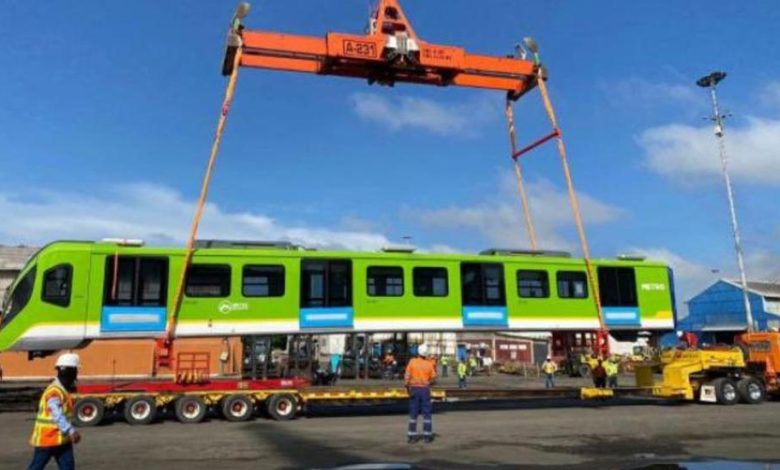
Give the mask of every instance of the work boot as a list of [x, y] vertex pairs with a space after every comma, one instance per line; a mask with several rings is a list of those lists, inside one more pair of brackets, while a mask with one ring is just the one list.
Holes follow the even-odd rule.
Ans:
[[429, 435], [424, 437], [424, 442], [427, 443], [431, 443], [434, 441], [434, 437], [433, 435]]
[[419, 441], [419, 437], [417, 436], [408, 436], [407, 443], [409, 444], [413, 444], [418, 442]]

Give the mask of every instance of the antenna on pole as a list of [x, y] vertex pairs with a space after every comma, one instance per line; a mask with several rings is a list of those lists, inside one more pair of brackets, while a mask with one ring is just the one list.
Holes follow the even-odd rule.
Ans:
[[731, 224], [738, 264], [743, 295], [743, 299], [746, 316], [748, 332], [753, 332], [755, 329], [751, 306], [742, 250], [731, 181], [728, 171], [728, 160], [724, 140], [724, 119], [728, 116], [721, 113], [716, 92], [717, 85], [728, 76], [724, 71], [716, 71], [697, 80], [696, 85], [710, 90], [714, 116], [710, 119], [715, 123], [714, 132], [718, 142], [723, 176], [729, 204]]

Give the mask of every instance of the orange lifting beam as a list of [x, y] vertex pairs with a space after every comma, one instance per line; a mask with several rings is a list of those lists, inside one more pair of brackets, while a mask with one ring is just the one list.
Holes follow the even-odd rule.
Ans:
[[441, 86], [458, 86], [507, 91], [516, 100], [535, 85], [536, 67], [533, 62], [515, 57], [498, 57], [468, 53], [461, 47], [445, 46], [425, 42], [418, 37], [397, 0], [381, 0], [369, 22], [367, 35], [327, 33], [324, 38], [247, 30], [241, 25], [230, 29], [223, 69], [224, 76], [233, 72], [233, 57], [241, 46], [243, 54], [239, 66], [367, 79], [371, 83], [392, 86], [396, 83], [411, 83]]

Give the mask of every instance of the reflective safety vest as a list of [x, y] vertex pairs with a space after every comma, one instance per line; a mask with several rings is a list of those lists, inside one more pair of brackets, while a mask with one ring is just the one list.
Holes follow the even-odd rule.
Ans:
[[459, 378], [465, 378], [467, 374], [467, 367], [465, 363], [463, 362], [459, 362], [457, 368], [457, 373]]
[[63, 412], [68, 421], [72, 421], [73, 417], [73, 400], [69, 393], [55, 382], [49, 385], [44, 391], [39, 402], [37, 415], [35, 421], [34, 428], [29, 443], [34, 447], [53, 447], [69, 443], [71, 437], [62, 433], [52, 417], [48, 405], [48, 401], [54, 397], [59, 397]]
[[607, 374], [607, 376], [614, 376], [618, 375], [618, 364], [615, 362], [611, 361], [607, 361], [603, 363], [604, 368]]
[[418, 357], [411, 360], [407, 366], [405, 373], [405, 381], [408, 386], [415, 387], [425, 387], [430, 386], [431, 383], [436, 377], [435, 365], [431, 361]]
[[445, 356], [443, 356], [440, 361], [441, 365], [443, 366], [447, 366], [449, 361], [448, 362], [448, 358]]
[[543, 364], [542, 368], [544, 373], [547, 374], [554, 374], [557, 369], [557, 366], [551, 361], [545, 361]]

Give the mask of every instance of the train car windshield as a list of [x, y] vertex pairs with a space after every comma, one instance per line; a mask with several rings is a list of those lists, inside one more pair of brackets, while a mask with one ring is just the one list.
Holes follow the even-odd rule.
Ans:
[[11, 292], [6, 295], [5, 303], [0, 320], [0, 328], [2, 328], [10, 322], [27, 304], [31, 298], [34, 286], [36, 273], [36, 266], [33, 266], [16, 284]]

